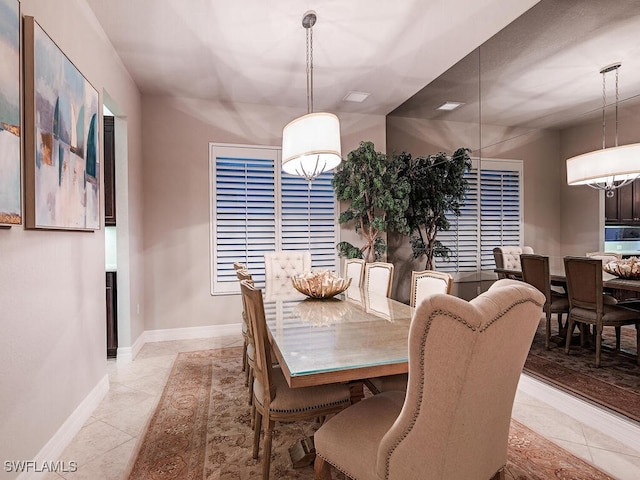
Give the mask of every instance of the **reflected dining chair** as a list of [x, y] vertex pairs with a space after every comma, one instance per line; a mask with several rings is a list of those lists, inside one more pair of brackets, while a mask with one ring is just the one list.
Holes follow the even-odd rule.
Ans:
[[345, 259], [344, 278], [352, 278], [351, 286], [357, 287], [358, 288], [362, 286], [362, 282], [364, 274], [365, 260], [356, 258]]
[[[430, 295], [438, 293], [443, 294], [450, 294], [453, 286], [453, 278], [449, 273], [430, 270], [412, 271], [410, 306], [414, 307], [418, 306], [426, 298]], [[375, 394], [387, 391], [406, 391], [407, 385], [407, 374], [398, 374], [380, 377], [370, 378], [365, 380], [365, 384], [370, 391]]]
[[551, 289], [550, 276], [549, 257], [547, 256], [532, 254], [522, 254], [520, 258], [522, 270], [523, 280], [536, 288], [545, 295], [545, 304], [543, 308], [546, 317], [545, 338], [545, 347], [548, 351], [550, 347], [551, 329], [551, 318], [552, 314], [557, 314], [558, 330], [560, 335], [562, 331], [562, 315], [569, 312], [569, 302], [567, 297]]
[[376, 293], [390, 297], [392, 289], [393, 276], [394, 272], [394, 266], [392, 263], [382, 262], [365, 263], [363, 286], [366, 291], [370, 293]]
[[[601, 259], [582, 257], [565, 257], [564, 262], [570, 308], [565, 352], [570, 354], [571, 338], [570, 333], [576, 322], [594, 326], [595, 350], [595, 367], [601, 366], [602, 333], [603, 327], [614, 326], [616, 334], [616, 345], [615, 352], [619, 353], [620, 347], [621, 325], [635, 325], [636, 331], [636, 352], [638, 366], [640, 362], [640, 313], [615, 304], [615, 299], [603, 294], [603, 278], [602, 263]], [[585, 339], [584, 330], [581, 328], [581, 346], [584, 346]]]
[[251, 282], [244, 280], [240, 284], [247, 311], [247, 315], [254, 337], [256, 358], [254, 371], [253, 404], [255, 411], [253, 458], [258, 458], [262, 425], [264, 428], [264, 445], [262, 457], [262, 480], [269, 480], [273, 428], [276, 421], [287, 422], [314, 419], [336, 413], [350, 405], [351, 397], [349, 387], [341, 383], [307, 387], [290, 388], [279, 366], [272, 365], [271, 348], [268, 336], [262, 293]]
[[[493, 253], [495, 264], [497, 269], [504, 269], [508, 270], [521, 271], [520, 254], [533, 254], [534, 252], [532, 247], [526, 246], [522, 247], [516, 246], [501, 246], [493, 248]], [[498, 279], [505, 278], [516, 278], [513, 276], [502, 273], [498, 273]]]
[[509, 429], [513, 404], [520, 375], [539, 321], [545, 295], [524, 282], [504, 279], [496, 281], [487, 291], [469, 302], [452, 295], [436, 294], [424, 300], [415, 311], [409, 330], [409, 381], [406, 393], [391, 391], [368, 397], [330, 418], [313, 434], [316, 451], [315, 470], [317, 480], [331, 479], [331, 466], [353, 478], [361, 480], [400, 479], [405, 480], [474, 479], [505, 478]]
[[264, 254], [265, 266], [265, 275], [267, 279], [272, 279], [289, 278], [293, 276], [311, 271], [312, 265], [311, 255], [309, 251], [281, 250], [283, 251], [268, 252]]

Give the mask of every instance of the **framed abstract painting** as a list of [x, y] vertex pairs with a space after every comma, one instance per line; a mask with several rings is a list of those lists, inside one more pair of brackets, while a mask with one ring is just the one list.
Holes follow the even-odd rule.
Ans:
[[18, 0], [0, 0], [0, 226], [22, 224], [21, 182], [21, 123], [20, 100], [20, 16]]
[[74, 230], [96, 230], [100, 228], [100, 185], [98, 93], [32, 17], [25, 16], [23, 25], [24, 39], [24, 83], [25, 189], [25, 227], [30, 228]]

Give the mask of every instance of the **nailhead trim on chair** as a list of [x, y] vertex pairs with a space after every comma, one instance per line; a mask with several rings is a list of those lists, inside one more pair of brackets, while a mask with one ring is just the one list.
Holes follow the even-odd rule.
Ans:
[[[336, 406], [344, 404], [350, 404], [350, 398], [345, 400], [339, 401], [322, 404], [321, 405], [309, 406], [302, 409], [276, 409], [270, 408], [270, 412], [281, 413], [290, 413], [301, 412], [329, 407]], [[258, 402], [262, 406], [264, 407], [263, 403]]]
[[[419, 384], [419, 394], [416, 409], [409, 424], [405, 430], [393, 444], [387, 456], [385, 463], [385, 479], [389, 480], [390, 460], [394, 451], [413, 429], [421, 408], [423, 395], [424, 383], [424, 367], [425, 363], [424, 354], [427, 336], [429, 332], [431, 324], [434, 318], [439, 315], [445, 315], [462, 323], [469, 328], [475, 331], [475, 327], [472, 326], [460, 317], [444, 310], [432, 311], [430, 315], [420, 341], [421, 349], [420, 367], [421, 376]], [[483, 327], [478, 331], [481, 333], [486, 331], [487, 327], [495, 322], [506, 314], [516, 306], [524, 303], [531, 302], [541, 307], [543, 305], [531, 299], [522, 299], [512, 304], [505, 310], [499, 313], [493, 318]]]

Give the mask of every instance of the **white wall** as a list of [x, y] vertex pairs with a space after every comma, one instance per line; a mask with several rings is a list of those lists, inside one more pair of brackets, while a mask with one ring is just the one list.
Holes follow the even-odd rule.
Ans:
[[[144, 96], [143, 101], [144, 188], [144, 240], [145, 330], [240, 323], [240, 296], [210, 296], [209, 214], [208, 143], [212, 142], [277, 146], [281, 144], [282, 128], [292, 119], [304, 113], [296, 109], [276, 108], [244, 104], [226, 104], [187, 99]], [[385, 116], [339, 115], [341, 122], [342, 151], [344, 156], [363, 140], [372, 140], [379, 150], [385, 151]]]
[[[0, 230], [0, 385], [0, 456], [2, 460], [27, 460], [35, 457], [95, 387], [104, 382], [106, 371], [105, 293], [104, 256], [104, 231], [86, 232], [27, 230], [21, 226]], [[129, 263], [139, 270], [140, 256], [137, 252], [141, 236], [140, 197], [140, 100], [139, 93], [83, 0], [68, 0], [64, 2], [21, 0], [22, 14], [34, 16], [36, 20], [99, 92], [106, 88], [125, 116], [130, 129], [129, 158], [129, 188], [129, 215], [122, 218], [132, 236]], [[2, 468], [2, 478], [13, 478], [16, 474], [6, 474]], [[139, 289], [132, 285], [131, 291], [137, 296]]]

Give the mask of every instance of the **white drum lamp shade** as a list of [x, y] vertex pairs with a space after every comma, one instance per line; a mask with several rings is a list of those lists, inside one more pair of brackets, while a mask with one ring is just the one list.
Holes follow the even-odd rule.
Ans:
[[282, 169], [287, 173], [304, 177], [311, 180], [326, 171], [332, 170], [341, 163], [341, 147], [339, 119], [334, 114], [322, 112], [308, 114], [295, 119], [284, 127], [283, 132], [282, 155]]
[[567, 159], [567, 181], [568, 185], [611, 184], [637, 177], [640, 172], [640, 143], [607, 148], [587, 153]]

